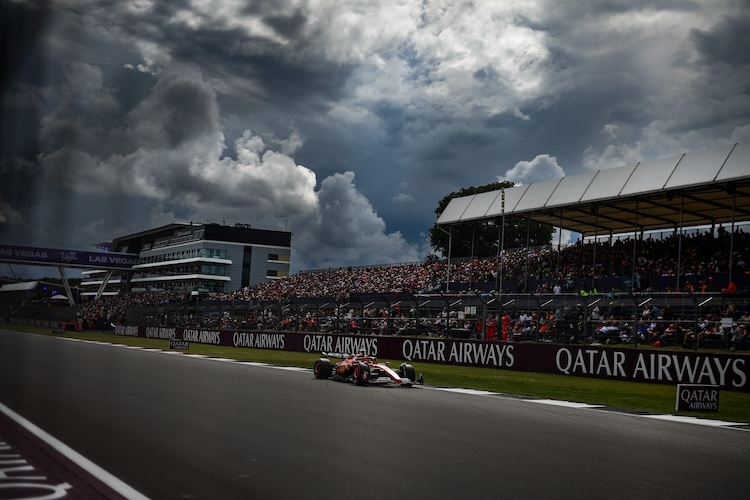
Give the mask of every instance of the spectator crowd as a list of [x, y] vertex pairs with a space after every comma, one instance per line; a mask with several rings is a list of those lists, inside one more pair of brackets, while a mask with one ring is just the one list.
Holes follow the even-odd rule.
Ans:
[[[729, 247], [735, 248], [731, 257], [732, 273], [745, 275], [750, 236], [739, 229], [733, 235], [719, 229], [718, 234], [705, 233], [660, 239], [625, 240], [612, 242], [582, 243], [562, 248], [517, 249], [505, 252], [501, 264], [496, 257], [451, 260], [435, 260], [415, 263], [305, 271], [230, 292], [213, 294], [201, 300], [241, 302], [280, 301], [291, 298], [336, 297], [341, 304], [353, 293], [434, 293], [443, 289], [448, 274], [452, 283], [472, 284], [491, 283], [493, 288], [507, 281], [519, 284], [519, 292], [531, 278], [539, 284], [532, 292], [561, 293], [561, 283], [579, 278], [602, 278], [634, 274], [645, 276], [675, 276], [700, 277], [684, 285], [691, 292], [720, 292], [725, 285], [713, 284], [713, 276], [727, 276], [730, 265]], [[191, 318], [195, 326], [230, 328], [252, 328], [330, 331], [377, 334], [469, 332], [471, 336], [507, 339], [561, 340], [584, 332], [587, 339], [609, 343], [637, 341], [661, 345], [687, 344], [695, 340], [696, 331], [691, 318], [675, 317], [669, 307], [646, 306], [635, 324], [631, 309], [620, 311], [606, 302], [590, 311], [583, 311], [579, 306], [568, 306], [552, 311], [514, 311], [514, 318], [503, 312], [473, 321], [459, 318], [454, 311], [441, 311], [428, 318], [416, 316], [413, 310], [367, 308], [360, 311], [331, 308], [321, 316], [308, 311], [302, 316], [253, 312], [240, 317], [225, 314], [211, 318]], [[85, 302], [80, 313], [86, 325], [115, 324], [124, 322], [127, 310], [190, 301], [191, 295], [183, 293], [125, 293]], [[747, 340], [746, 325], [750, 327], [750, 312], [745, 302], [741, 307], [715, 308], [700, 318], [698, 334], [702, 342], [720, 338], [727, 344], [727, 331], [719, 326], [722, 317], [735, 318], [730, 337], [740, 341]]]
[[[645, 282], [649, 276], [678, 276], [695, 276], [728, 275], [730, 263], [730, 234], [720, 229], [717, 236], [705, 232], [681, 237], [673, 235], [663, 239], [647, 238], [634, 243], [632, 239], [610, 242], [582, 243], [558, 249], [550, 246], [536, 249], [517, 249], [505, 252], [501, 263], [497, 256], [482, 258], [455, 259], [450, 262], [450, 268], [445, 260], [430, 261], [418, 264], [391, 265], [306, 271], [215, 296], [220, 300], [279, 300], [291, 297], [338, 297], [353, 293], [379, 293], [396, 292], [429, 293], [445, 289], [445, 281], [449, 275], [451, 283], [476, 284], [483, 282], [501, 286], [501, 282], [518, 284], [518, 292], [553, 292], [556, 284], [578, 278], [600, 278], [635, 275]], [[732, 272], [743, 275], [747, 270], [746, 258], [750, 251], [750, 235], [738, 229], [733, 236]], [[704, 283], [690, 283], [691, 287], [705, 287], [705, 291], [719, 291], [728, 284], [715, 284], [708, 277]], [[530, 290], [525, 288], [531, 280], [540, 283], [537, 288]]]

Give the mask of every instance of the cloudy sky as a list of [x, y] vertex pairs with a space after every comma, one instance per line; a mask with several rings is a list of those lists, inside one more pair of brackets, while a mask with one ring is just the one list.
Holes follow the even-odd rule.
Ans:
[[750, 8], [745, 0], [588, 1], [276, 0], [52, 0], [43, 2], [6, 0], [0, 5], [0, 34], [3, 49], [0, 131], [0, 239], [2, 243], [86, 250], [90, 244], [174, 221], [227, 221], [288, 228], [293, 234], [292, 270], [421, 260], [430, 251], [426, 233], [435, 221], [434, 208], [447, 193], [504, 179], [523, 184], [750, 140]]

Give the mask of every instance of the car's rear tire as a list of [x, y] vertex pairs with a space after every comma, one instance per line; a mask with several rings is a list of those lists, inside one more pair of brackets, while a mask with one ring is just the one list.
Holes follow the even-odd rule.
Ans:
[[399, 375], [403, 378], [409, 379], [412, 383], [416, 382], [416, 374], [415, 370], [411, 364], [403, 363], [399, 367]]
[[368, 383], [370, 379], [371, 372], [370, 371], [370, 367], [368, 364], [359, 362], [355, 364], [353, 368], [352, 377], [353, 381], [358, 385], [363, 385]]
[[332, 366], [330, 362], [327, 358], [320, 358], [315, 361], [314, 366], [314, 375], [316, 379], [329, 379], [332, 375]]

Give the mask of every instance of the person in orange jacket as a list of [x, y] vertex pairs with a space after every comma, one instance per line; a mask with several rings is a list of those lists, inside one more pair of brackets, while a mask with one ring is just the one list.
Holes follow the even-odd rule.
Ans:
[[508, 339], [508, 334], [510, 323], [510, 317], [507, 311], [506, 311], [503, 316], [501, 322], [502, 320], [502, 341], [507, 343]]

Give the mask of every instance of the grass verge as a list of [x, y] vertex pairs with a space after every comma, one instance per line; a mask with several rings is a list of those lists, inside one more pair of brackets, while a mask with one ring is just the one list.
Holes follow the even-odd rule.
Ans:
[[[603, 405], [637, 411], [685, 415], [744, 423], [750, 423], [750, 394], [741, 392], [721, 390], [719, 412], [705, 413], [674, 412], [676, 386], [622, 381], [616, 381], [485, 368], [466, 367], [423, 363], [417, 363], [414, 368], [424, 376], [425, 383], [434, 386], [463, 388], [496, 392], [515, 395]], [[191, 343], [189, 353], [283, 366], [311, 367], [318, 354], [206, 345]], [[95, 332], [66, 332], [66, 337], [169, 350], [168, 340], [118, 336], [111, 333]], [[49, 330], [25, 325], [4, 324], [2, 328], [23, 332], [54, 336]], [[392, 361], [392, 366], [398, 366], [402, 361]]]

